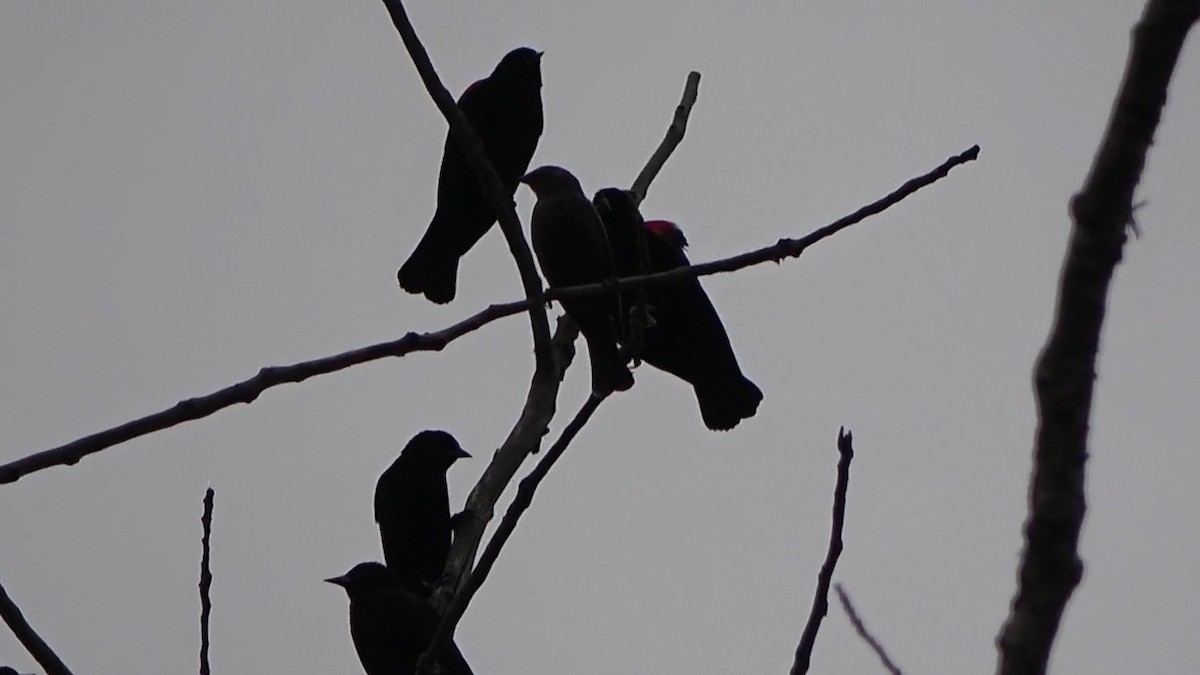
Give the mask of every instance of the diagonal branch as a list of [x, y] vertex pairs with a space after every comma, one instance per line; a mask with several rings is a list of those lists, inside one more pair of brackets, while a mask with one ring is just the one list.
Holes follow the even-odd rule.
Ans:
[[902, 671], [894, 663], [878, 640], [869, 632], [861, 618], [856, 611], [847, 593], [841, 584], [835, 584], [834, 588], [845, 611], [852, 625], [857, 633], [875, 653], [886, 670], [892, 675], [902, 675]]
[[555, 371], [547, 382], [537, 383], [537, 374], [528, 394], [526, 403], [517, 422], [467, 498], [462, 517], [457, 524], [443, 577], [452, 581], [438, 589], [432, 600], [438, 609], [446, 607], [462, 581], [466, 578], [487, 525], [493, 517], [495, 505], [506, 486], [510, 483], [526, 456], [537, 452], [542, 438], [548, 430], [549, 420], [554, 414], [561, 376], [570, 363], [574, 342], [579, 333], [578, 327], [564, 314], [558, 321], [558, 326], [552, 341], [552, 355]]
[[[422, 351], [440, 351], [449, 343], [492, 322], [554, 299], [612, 292], [612, 282], [553, 289], [533, 301], [523, 300], [491, 305], [484, 310], [444, 329], [428, 333], [411, 332], [399, 339], [380, 343], [322, 358], [290, 365], [264, 368], [255, 376], [207, 395], [181, 401], [172, 407], [48, 450], [38, 452], [0, 466], [0, 484], [14, 482], [24, 476], [53, 466], [73, 465], [83, 458], [118, 444], [189, 421], [199, 419], [240, 403], [251, 403], [266, 389], [288, 383], [295, 383], [371, 361]], [[810, 246], [894, 205], [919, 190], [945, 177], [952, 168], [978, 158], [979, 147], [975, 146], [949, 159], [931, 172], [912, 179], [890, 194], [799, 239], [782, 239], [773, 245], [725, 258], [659, 273], [616, 280], [621, 289], [676, 282], [689, 278], [739, 270], [750, 266], [797, 256]]]
[[645, 199], [651, 183], [684, 137], [691, 111], [698, 97], [698, 89], [701, 76], [700, 72], [692, 71], [687, 78], [682, 98], [676, 109], [671, 123], [664, 138], [634, 182], [631, 189], [635, 196], [635, 203], [639, 203]]
[[790, 675], [802, 675], [808, 671], [815, 642], [821, 622], [828, 612], [828, 594], [834, 570], [843, 548], [842, 536], [849, 480], [849, 469], [854, 453], [851, 433], [840, 428], [837, 446], [839, 457], [834, 495], [830, 541], [826, 557], [819, 572], [817, 586], [810, 614], [798, 645]]
[[19, 608], [8, 595], [2, 584], [0, 584], [0, 616], [10, 628], [14, 634], [34, 659], [45, 671], [47, 675], [71, 675], [71, 670], [65, 665], [54, 651], [38, 634], [25, 619]]
[[484, 311], [442, 330], [430, 333], [409, 333], [400, 339], [376, 344], [315, 360], [284, 366], [263, 368], [255, 376], [206, 395], [181, 401], [171, 407], [48, 450], [38, 452], [0, 466], [0, 484], [13, 482], [28, 474], [58, 465], [73, 465], [85, 457], [115, 445], [189, 421], [203, 418], [232, 405], [252, 403], [266, 389], [288, 383], [298, 383], [318, 375], [328, 374], [359, 364], [390, 357], [399, 357], [415, 351], [440, 351], [450, 342], [499, 318], [520, 312], [528, 303], [521, 302], [490, 306]]
[[486, 580], [502, 549], [514, 532], [520, 518], [532, 503], [534, 493], [577, 434], [589, 420], [605, 397], [591, 395], [535, 468], [520, 482], [517, 493], [474, 568], [450, 603], [429, 646], [421, 658], [418, 667], [419, 675], [430, 675], [442, 652], [451, 641], [455, 629], [474, 595]]
[[[496, 215], [518, 269], [527, 300], [541, 297], [543, 289], [530, 248], [525, 238], [511, 195], [507, 194], [477, 134], [442, 83], [414, 29], [400, 0], [384, 0], [384, 4], [429, 94], [447, 121], [451, 132], [462, 148], [470, 165], [481, 185], [490, 206]], [[526, 308], [530, 315], [538, 371], [547, 378], [552, 372], [549, 324], [544, 304], [532, 303]]]
[[1083, 564], [1078, 553], [1078, 542], [1085, 513], [1085, 469], [1088, 428], [1099, 344], [1109, 286], [1126, 239], [1125, 228], [1131, 222], [1134, 194], [1167, 97], [1168, 84], [1189, 29], [1200, 17], [1200, 0], [1150, 0], [1132, 36], [1132, 45], [1123, 80], [1104, 137], [1082, 190], [1071, 200], [1072, 229], [1059, 285], [1057, 306], [1050, 334], [1034, 368], [1039, 423], [1036, 434], [1025, 538], [1016, 594], [997, 642], [999, 653], [997, 672], [1001, 675], [1040, 675], [1046, 671], [1052, 647], [1065, 607], [1082, 576]]

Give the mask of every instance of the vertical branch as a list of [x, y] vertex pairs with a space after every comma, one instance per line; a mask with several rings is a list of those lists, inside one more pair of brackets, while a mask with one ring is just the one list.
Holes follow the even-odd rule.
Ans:
[[1046, 672], [1052, 647], [1065, 607], [1082, 576], [1083, 564], [1078, 553], [1078, 541], [1085, 513], [1085, 469], [1088, 428], [1099, 344], [1109, 286], [1125, 242], [1125, 229], [1132, 219], [1134, 193], [1167, 96], [1168, 84], [1188, 32], [1200, 15], [1200, 0], [1150, 0], [1132, 36], [1132, 45], [1123, 80], [1104, 137], [1083, 188], [1071, 201], [1073, 225], [1059, 285], [1057, 306], [1050, 334], [1034, 369], [1039, 424], [1036, 433], [1027, 522], [1016, 595], [998, 639], [1000, 675], [1039, 675]]
[[45, 671], [47, 675], [72, 675], [71, 670], [67, 667], [53, 650], [38, 634], [25, 619], [21, 611], [7, 593], [2, 584], [0, 584], [0, 616], [10, 628], [13, 633], [34, 659]]
[[200, 621], [200, 634], [199, 675], [210, 675], [211, 671], [209, 660], [209, 627], [211, 611], [211, 602], [210, 593], [212, 581], [212, 576], [210, 566], [210, 541], [214, 500], [214, 491], [210, 486], [206, 491], [203, 501], [203, 511], [201, 519], [202, 529], [202, 554], [200, 566], [199, 590], [201, 606]]
[[809, 617], [797, 648], [790, 675], [802, 675], [808, 672], [818, 630], [821, 622], [828, 612], [828, 594], [834, 570], [843, 548], [842, 533], [844, 524], [849, 478], [849, 468], [853, 457], [852, 434], [843, 428], [839, 430], [837, 446], [839, 455], [832, 513], [831, 535], [826, 557], [819, 572], [817, 587]]

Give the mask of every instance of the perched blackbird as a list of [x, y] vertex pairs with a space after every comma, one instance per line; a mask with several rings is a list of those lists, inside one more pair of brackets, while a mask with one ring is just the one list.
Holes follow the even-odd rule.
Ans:
[[[438, 181], [437, 208], [425, 234], [398, 273], [399, 286], [411, 293], [421, 293], [435, 303], [446, 304], [455, 298], [458, 262], [492, 226], [497, 220], [457, 139], [447, 133]], [[508, 195], [515, 193], [519, 178], [527, 169], [543, 129], [540, 64], [542, 53], [523, 46], [506, 54], [490, 76], [471, 85], [460, 97], [458, 105], [476, 132]]]
[[[344, 588], [350, 600], [349, 617], [351, 636], [366, 675], [411, 675], [415, 673], [418, 660], [430, 644], [441, 618], [428, 602], [407, 592], [390, 569], [377, 562], [365, 562], [357, 565], [344, 575], [324, 580]], [[471, 670], [454, 642], [448, 645], [439, 661], [441, 675], [473, 675]]]
[[[721, 320], [697, 277], [685, 281], [648, 287], [646, 293], [653, 325], [644, 330], [641, 358], [652, 366], [677, 376], [693, 386], [704, 423], [711, 430], [728, 430], [755, 414], [762, 397], [760, 389], [742, 374]], [[659, 220], [644, 222], [633, 200], [626, 191], [614, 188], [598, 191], [593, 201], [606, 230], [618, 275], [622, 278], [639, 274], [637, 227], [645, 228], [649, 268], [646, 273], [661, 272], [689, 265], [684, 249], [687, 243], [682, 231], [673, 223]], [[636, 289], [624, 293], [626, 313], [621, 319], [628, 325], [628, 310], [635, 305]]]
[[[522, 177], [521, 181], [531, 187], [537, 198], [531, 219], [532, 244], [543, 274], [551, 288], [601, 282], [614, 276], [612, 256], [602, 223], [575, 176], [560, 166], [542, 166]], [[612, 318], [620, 309], [619, 297], [601, 294], [560, 300], [561, 306], [578, 326], [588, 346], [593, 393], [600, 395], [629, 389], [633, 384], [633, 378], [617, 349], [618, 325]]]
[[385, 562], [409, 591], [423, 597], [429, 596], [443, 571], [451, 543], [451, 518], [446, 475], [449, 468], [457, 459], [470, 457], [453, 436], [444, 431], [425, 430], [413, 437], [377, 482], [374, 501], [375, 519], [379, 526]]

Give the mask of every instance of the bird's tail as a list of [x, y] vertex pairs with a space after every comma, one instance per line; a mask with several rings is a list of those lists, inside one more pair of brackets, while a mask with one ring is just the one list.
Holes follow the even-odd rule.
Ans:
[[591, 369], [592, 390], [595, 395], [600, 396], [606, 395], [614, 391], [624, 391], [630, 389], [634, 383], [633, 376], [618, 351], [615, 341], [609, 340], [596, 340], [587, 338], [588, 350]]
[[694, 389], [704, 423], [711, 430], [727, 431], [735, 427], [741, 420], [754, 416], [763, 397], [761, 390], [751, 381], [738, 372], [737, 377], [694, 385]]
[[408, 259], [399, 270], [397, 276], [400, 286], [409, 293], [424, 294], [427, 299], [438, 304], [446, 304], [453, 300], [456, 294], [456, 283], [457, 271], [460, 258], [446, 247], [431, 238], [433, 226], [422, 239]]

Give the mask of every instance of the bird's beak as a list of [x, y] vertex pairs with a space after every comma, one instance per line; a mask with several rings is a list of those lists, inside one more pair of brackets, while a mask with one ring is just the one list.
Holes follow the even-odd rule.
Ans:
[[546, 51], [538, 51], [537, 54], [537, 58], [538, 56], [539, 60], [544, 56], [545, 52]]
[[472, 458], [472, 455], [460, 447], [456, 451], [454, 455], [454, 459], [463, 459]]
[[329, 583], [345, 588], [349, 587], [348, 586], [348, 580], [346, 575], [339, 576], [325, 579], [322, 581]]
[[532, 186], [530, 179], [530, 173], [527, 173], [519, 178], [519, 183], [520, 183]]

